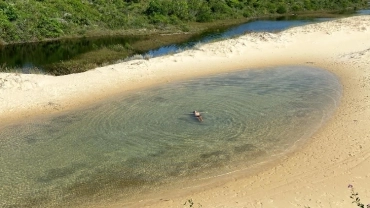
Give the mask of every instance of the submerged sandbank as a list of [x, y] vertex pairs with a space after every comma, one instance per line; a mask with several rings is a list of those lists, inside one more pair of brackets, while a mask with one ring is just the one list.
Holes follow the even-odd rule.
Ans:
[[[177, 54], [146, 60], [137, 60], [95, 69], [85, 73], [56, 77], [40, 75], [0, 74], [0, 114], [3, 124], [12, 119], [16, 120], [40, 114], [55, 113], [102, 99], [116, 94], [177, 80], [235, 70], [283, 65], [308, 65], [327, 69], [339, 77], [343, 85], [343, 97], [339, 108], [328, 124], [318, 131], [306, 146], [263, 171], [255, 174], [246, 176], [230, 177], [221, 183], [176, 194], [173, 190], [165, 196], [141, 199], [124, 206], [141, 207], [182, 207], [187, 198], [208, 207], [291, 207], [308, 206], [313, 207], [324, 206], [350, 207], [352, 202], [349, 198], [350, 193], [347, 189], [348, 183], [352, 183], [364, 199], [370, 198], [370, 191], [365, 189], [370, 186], [370, 162], [369, 158], [370, 138], [369, 120], [370, 116], [370, 62], [370, 16], [354, 17], [289, 29], [280, 33], [255, 33], [224, 41], [208, 44]], [[120, 202], [96, 205], [98, 207], [122, 207]]]

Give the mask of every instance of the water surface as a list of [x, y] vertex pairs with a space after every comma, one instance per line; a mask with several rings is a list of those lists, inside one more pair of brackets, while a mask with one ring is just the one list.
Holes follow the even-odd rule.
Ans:
[[[242, 35], [248, 32], [274, 32], [284, 30], [292, 27], [331, 20], [335, 18], [304, 17], [295, 15], [290, 15], [277, 18], [259, 19], [247, 22], [236, 26], [211, 29], [199, 35], [196, 35], [178, 44], [165, 44], [160, 47], [150, 50], [138, 50], [130, 46], [147, 39], [149, 37], [139, 36], [98, 37], [60, 40], [51, 42], [31, 43], [9, 45], [0, 47], [0, 71], [3, 68], [13, 68], [22, 69], [22, 73], [33, 73], [32, 69], [35, 67], [46, 73], [50, 72], [60, 63], [63, 68], [65, 62], [72, 61], [76, 61], [87, 58], [82, 55], [96, 51], [107, 49], [113, 51], [114, 57], [111, 53], [106, 57], [99, 59], [92, 54], [89, 55], [93, 57], [89, 61], [95, 61], [97, 65], [109, 62], [113, 63], [120, 59], [125, 59], [129, 55], [135, 53], [148, 54], [155, 57], [183, 50], [192, 47], [198, 43], [204, 43], [216, 40], [222, 38], [229, 38], [235, 36]], [[355, 15], [368, 15], [370, 10], [359, 10], [354, 13], [346, 14], [344, 16]], [[343, 17], [344, 15], [337, 14], [337, 17]], [[68, 67], [76, 68], [77, 66], [72, 65]], [[98, 57], [104, 56], [104, 52]], [[122, 52], [121, 56], [117, 55]]]
[[[144, 192], [153, 192], [165, 185], [175, 186], [181, 181], [198, 182], [205, 178], [243, 169], [247, 172], [249, 166], [291, 150], [297, 142], [305, 140], [320, 127], [336, 108], [341, 92], [341, 87], [336, 77], [327, 71], [304, 67], [280, 67], [266, 70], [251, 70], [222, 74], [164, 85], [153, 89], [145, 90], [115, 98], [82, 110], [71, 112], [53, 117], [29, 121], [9, 126], [0, 130], [0, 207], [70, 207], [77, 203], [88, 203], [111, 199], [119, 196], [121, 200], [127, 200]], [[200, 122], [190, 114], [194, 109], [203, 112], [204, 121]]]

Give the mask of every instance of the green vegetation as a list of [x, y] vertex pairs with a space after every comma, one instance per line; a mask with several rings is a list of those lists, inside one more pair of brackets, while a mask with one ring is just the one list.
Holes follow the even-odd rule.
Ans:
[[[350, 190], [351, 188], [351, 194], [350, 198], [353, 200], [352, 203], [357, 205], [357, 207], [364, 208], [365, 208], [365, 204], [362, 203], [358, 193], [354, 191], [354, 189], [353, 185], [349, 184], [348, 187]], [[367, 203], [366, 208], [370, 208], [370, 204], [368, 204]]]
[[0, 0], [0, 44], [19, 42], [27, 42], [69, 37], [104, 35], [114, 34], [145, 33], [159, 31], [189, 31], [193, 22], [212, 22], [218, 20], [245, 18], [293, 13], [301, 13], [317, 11], [335, 11], [367, 7], [367, 0], [247, 0], [26, 0]]
[[[184, 204], [184, 206], [189, 206], [190, 208], [194, 207], [195, 208], [195, 204], [192, 199], [188, 199]], [[199, 202], [197, 207], [202, 207], [202, 206]]]

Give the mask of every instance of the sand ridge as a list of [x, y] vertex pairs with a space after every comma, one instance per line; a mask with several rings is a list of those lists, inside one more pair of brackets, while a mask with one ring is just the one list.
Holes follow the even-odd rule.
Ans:
[[[228, 180], [204, 188], [194, 189], [185, 192], [173, 190], [167, 195], [150, 198], [145, 198], [123, 205], [121, 201], [95, 205], [99, 207], [183, 207], [184, 202], [188, 199], [207, 207], [356, 207], [352, 203], [347, 185], [352, 183], [364, 203], [370, 202], [370, 120], [370, 16], [357, 16], [332, 21], [292, 28], [279, 33], [252, 33], [236, 38], [202, 45], [198, 44], [195, 48], [181, 53], [145, 60], [136, 60], [99, 68], [83, 73], [57, 77], [45, 75], [30, 75], [6, 73], [0, 73], [0, 119], [5, 122], [41, 114], [56, 113], [122, 93], [168, 82], [222, 72], [253, 68], [259, 68], [286, 65], [307, 65], [324, 68], [337, 75], [343, 86], [343, 96], [339, 107], [333, 116], [313, 137], [310, 141], [297, 151], [292, 153], [257, 174], [234, 177], [231, 173]], [[196, 187], [197, 183], [188, 185]]]

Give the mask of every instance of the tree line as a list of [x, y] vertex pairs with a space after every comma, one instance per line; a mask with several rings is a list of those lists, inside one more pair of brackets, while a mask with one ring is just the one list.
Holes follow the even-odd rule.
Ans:
[[33, 41], [70, 36], [80, 36], [97, 32], [124, 30], [134, 30], [147, 28], [151, 29], [155, 28], [160, 29], [169, 26], [177, 27], [186, 31], [186, 24], [193, 22], [210, 22], [225, 19], [248, 18], [271, 15], [280, 15], [288, 13], [296, 13], [320, 11], [334, 11], [363, 8], [367, 6], [367, 0], [30, 0], [26, 1], [22, 0], [0, 0], [0, 43], [24, 42]]

